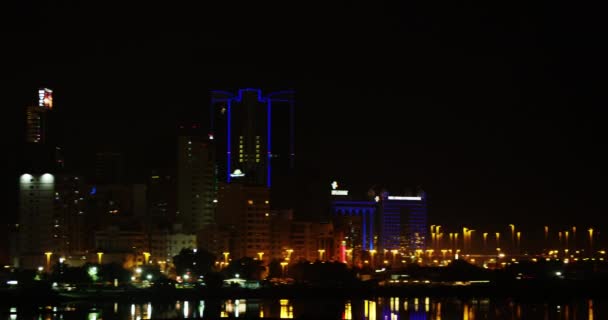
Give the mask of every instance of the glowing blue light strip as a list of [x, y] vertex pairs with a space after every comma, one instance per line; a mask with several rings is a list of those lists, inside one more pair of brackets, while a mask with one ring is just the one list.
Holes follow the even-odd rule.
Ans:
[[228, 112], [227, 121], [227, 168], [226, 172], [227, 176], [227, 182], [229, 183], [231, 179], [230, 175], [231, 169], [231, 104], [232, 100], [230, 99], [227, 104], [227, 114]]
[[373, 244], [374, 236], [374, 218], [372, 213], [374, 212], [370, 211], [369, 210], [370, 222], [370, 231], [369, 233], [370, 237], [369, 246], [369, 250], [373, 250], [374, 248], [374, 242]]
[[367, 248], [367, 226], [366, 211], [363, 211], [362, 213], [362, 217], [361, 217], [363, 224], [362, 228], [363, 234], [362, 238], [363, 240], [363, 249]]
[[271, 155], [272, 157], [271, 150], [271, 108], [272, 102], [271, 104], [271, 99], [267, 99], [267, 150], [268, 154], [267, 167], [267, 187], [269, 187], [270, 189], [271, 183]]
[[289, 154], [290, 162], [290, 166], [292, 170], [295, 166], [295, 109], [293, 101], [290, 104], [290, 156]]

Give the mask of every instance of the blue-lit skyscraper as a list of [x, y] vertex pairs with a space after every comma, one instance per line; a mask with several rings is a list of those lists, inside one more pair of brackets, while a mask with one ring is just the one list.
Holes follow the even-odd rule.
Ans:
[[426, 193], [421, 192], [416, 196], [392, 196], [386, 193], [376, 196], [370, 200], [352, 200], [338, 195], [333, 197], [331, 208], [335, 226], [344, 236], [348, 247], [355, 250], [399, 250], [403, 252], [412, 252], [419, 249], [424, 249], [427, 237], [427, 212]]
[[260, 89], [249, 89], [241, 89], [236, 92], [218, 91], [211, 91], [211, 122], [209, 136], [215, 146], [217, 156], [216, 161], [216, 173], [221, 181], [230, 182], [239, 182], [244, 184], [270, 187], [276, 184], [281, 186], [288, 185], [292, 175], [295, 161], [295, 104], [293, 91], [272, 92], [265, 95]]

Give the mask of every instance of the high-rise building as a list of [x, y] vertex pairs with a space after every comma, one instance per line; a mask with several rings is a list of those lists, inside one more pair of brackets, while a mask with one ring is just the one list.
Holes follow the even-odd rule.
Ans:
[[54, 206], [55, 190], [55, 178], [53, 174], [46, 173], [41, 175], [29, 174], [21, 174], [19, 181], [19, 205], [20, 211], [18, 229], [18, 259], [15, 264], [22, 267], [29, 268], [34, 268], [38, 266], [44, 266], [45, 260], [45, 252], [55, 252], [59, 251], [57, 239], [59, 235], [56, 231], [56, 227], [58, 219], [55, 214]]
[[159, 223], [166, 225], [174, 222], [176, 210], [176, 183], [175, 175], [160, 170], [156, 170], [148, 177], [147, 192], [147, 199], [148, 217], [151, 221], [151, 223]]
[[334, 224], [338, 233], [343, 235], [346, 247], [355, 251], [388, 250], [398, 250], [404, 253], [410, 253], [416, 250], [425, 248], [427, 236], [427, 214], [426, 193], [420, 191], [418, 195], [391, 196], [386, 192], [375, 195], [370, 199], [359, 200], [341, 199], [342, 195], [335, 195], [331, 205]]
[[184, 226], [184, 230], [191, 233], [195, 233], [214, 222], [214, 218], [216, 190], [216, 183], [213, 164], [213, 151], [208, 137], [197, 135], [191, 133], [186, 135], [182, 132], [178, 138], [177, 181], [177, 210], [176, 220]]
[[46, 135], [48, 123], [47, 118], [47, 112], [53, 109], [53, 94], [52, 90], [45, 88], [39, 90], [38, 95], [39, 93], [38, 105], [34, 106], [28, 106], [26, 109], [26, 143], [46, 143]]
[[[289, 195], [293, 194], [293, 171], [295, 163], [295, 104], [293, 91], [284, 91], [270, 93], [264, 96], [261, 89], [239, 89], [236, 93], [221, 91], [213, 91], [211, 102], [211, 120], [209, 138], [214, 140], [214, 144], [217, 151], [217, 159], [216, 166], [219, 179], [226, 182], [239, 182], [247, 184], [273, 187], [273, 208], [290, 208]], [[274, 196], [277, 191], [282, 196]]]
[[218, 192], [217, 224], [228, 230], [229, 242], [229, 252], [233, 258], [248, 257], [258, 257], [258, 253], [263, 253], [261, 258], [265, 259], [271, 254], [271, 222], [269, 198], [269, 189], [264, 186], [249, 186], [238, 183], [221, 183]]

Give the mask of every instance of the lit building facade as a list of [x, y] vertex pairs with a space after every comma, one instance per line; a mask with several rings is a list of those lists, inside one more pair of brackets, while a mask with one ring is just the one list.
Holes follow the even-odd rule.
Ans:
[[197, 240], [194, 234], [163, 232], [155, 232], [150, 235], [150, 251], [152, 259], [159, 262], [172, 263], [173, 257], [179, 254], [182, 249], [195, 249]]
[[248, 257], [256, 258], [262, 253], [262, 259], [266, 259], [270, 255], [271, 245], [271, 223], [269, 195], [269, 189], [263, 186], [248, 186], [238, 183], [221, 183], [219, 188], [218, 195], [217, 222], [221, 226], [226, 229], [229, 240], [228, 242], [229, 246], [228, 250], [233, 258]]
[[217, 153], [216, 171], [220, 180], [228, 183], [235, 182], [268, 187], [277, 186], [272, 190], [282, 194], [273, 197], [273, 207], [280, 208], [290, 208], [289, 204], [293, 180], [293, 171], [295, 164], [295, 104], [293, 91], [285, 91], [269, 93], [264, 96], [260, 89], [240, 89], [236, 93], [223, 91], [212, 91], [211, 106], [211, 120], [209, 137], [214, 140], [215, 149]]
[[46, 135], [48, 122], [47, 121], [47, 112], [53, 109], [53, 91], [47, 88], [43, 88], [38, 91], [38, 105], [26, 107], [26, 143], [38, 143], [42, 144], [46, 142]]
[[410, 253], [420, 249], [425, 249], [427, 234], [427, 212], [426, 193], [422, 192], [417, 196], [391, 196], [385, 192], [368, 201], [342, 200], [338, 197], [334, 197], [331, 205], [332, 219], [338, 233], [342, 235], [345, 247], [354, 251], [365, 251], [398, 250], [404, 253]]
[[216, 193], [217, 185], [214, 170], [213, 151], [210, 142], [207, 137], [203, 137], [198, 135], [179, 135], [178, 140], [177, 192], [177, 213], [176, 218], [177, 222], [182, 224], [188, 233], [195, 233], [214, 222], [214, 217]]
[[17, 260], [13, 262], [17, 266], [28, 268], [35, 268], [38, 266], [43, 266], [45, 262], [45, 252], [58, 252], [60, 248], [59, 245], [59, 218], [56, 214], [54, 205], [55, 191], [55, 176], [46, 172], [45, 174], [22, 174], [19, 179], [19, 216], [17, 244]]

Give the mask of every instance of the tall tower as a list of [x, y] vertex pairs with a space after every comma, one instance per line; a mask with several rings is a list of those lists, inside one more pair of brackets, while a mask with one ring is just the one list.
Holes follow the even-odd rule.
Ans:
[[176, 219], [178, 223], [181, 223], [187, 232], [196, 233], [204, 227], [214, 222], [214, 218], [215, 202], [214, 204], [216, 185], [213, 164], [213, 151], [209, 139], [198, 134], [198, 125], [193, 125], [190, 130], [181, 129], [178, 139], [178, 170], [177, 174], [178, 194], [177, 202], [178, 206], [178, 211]]
[[[211, 123], [209, 137], [214, 140], [217, 154], [217, 173], [220, 180], [228, 183], [237, 182], [251, 185], [271, 187], [275, 190], [287, 191], [291, 189], [290, 185], [293, 181], [292, 176], [295, 163], [295, 104], [293, 91], [285, 91], [269, 93], [265, 96], [260, 89], [239, 89], [236, 93], [221, 91], [212, 91], [211, 106]], [[289, 207], [279, 204], [277, 200], [286, 198], [272, 196], [271, 203], [274, 207]]]
[[53, 91], [47, 88], [43, 88], [38, 91], [38, 106], [30, 106], [26, 107], [26, 143], [38, 143], [42, 144], [46, 142], [47, 120], [47, 112], [53, 109]]
[[31, 268], [44, 265], [45, 252], [57, 252], [55, 239], [59, 236], [54, 232], [56, 226], [54, 212], [55, 184], [55, 178], [52, 174], [46, 173], [41, 175], [25, 173], [20, 176], [19, 183], [19, 204], [20, 208], [19, 223], [18, 251], [21, 266], [27, 268]]
[[48, 116], [53, 107], [53, 91], [44, 87], [38, 91], [38, 105], [26, 107], [25, 130], [26, 128], [24, 156], [21, 166], [22, 174], [19, 179], [19, 215], [16, 242], [13, 246], [18, 251], [14, 253], [19, 259], [19, 264], [27, 268], [45, 265], [44, 253], [57, 251], [59, 233], [55, 226], [59, 224], [54, 210], [55, 190], [55, 170], [57, 169], [53, 150], [49, 145], [47, 136]]

